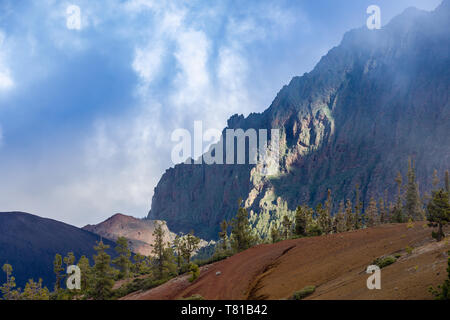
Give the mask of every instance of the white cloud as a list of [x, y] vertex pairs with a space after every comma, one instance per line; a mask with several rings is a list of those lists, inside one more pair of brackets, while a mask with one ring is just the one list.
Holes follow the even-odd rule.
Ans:
[[163, 47], [159, 42], [153, 42], [145, 48], [137, 48], [135, 52], [135, 56], [132, 65], [134, 71], [138, 74], [142, 81], [145, 86], [149, 85], [156, 77], [159, 74], [161, 65], [165, 51]]
[[134, 12], [139, 12], [144, 9], [155, 9], [159, 7], [158, 5], [158, 1], [150, 0], [131, 0], [125, 3], [125, 8], [127, 11]]
[[[274, 34], [276, 19], [286, 24], [286, 18], [280, 13], [261, 18], [269, 23], [263, 23], [251, 14], [233, 17], [224, 16], [219, 3], [208, 4], [205, 8], [191, 7], [188, 1], [167, 2], [146, 0], [116, 1], [103, 12], [100, 4], [79, 0], [84, 32], [73, 32], [65, 27], [65, 11], [67, 3], [54, 3], [45, 26], [46, 36], [56, 48], [76, 54], [90, 50], [109, 50], [88, 37], [90, 29], [95, 33], [101, 31], [126, 39], [132, 48], [130, 66], [139, 80], [136, 88], [138, 104], [128, 105], [119, 116], [105, 115], [97, 120], [87, 133], [80, 149], [71, 150], [70, 154], [61, 147], [54, 147], [70, 159], [68, 165], [59, 157], [50, 155], [40, 161], [45, 167], [27, 171], [16, 189], [23, 191], [15, 198], [12, 189], [4, 197], [11, 209], [23, 209], [13, 207], [19, 198], [24, 210], [47, 215], [52, 214], [55, 218], [79, 225], [97, 222], [116, 212], [121, 212], [143, 217], [149, 210], [154, 188], [165, 170], [172, 165], [170, 156], [173, 145], [170, 139], [172, 131], [178, 128], [192, 129], [194, 120], [202, 120], [205, 131], [211, 128], [222, 130], [227, 120], [234, 113], [249, 113], [266, 107], [255, 97], [250, 97], [249, 90], [255, 80], [250, 76], [252, 57], [247, 47], [258, 41], [264, 42]], [[225, 27], [218, 36], [213, 29], [220, 18]], [[44, 181], [46, 186], [33, 187], [28, 181]], [[37, 55], [42, 45], [38, 40], [35, 44]], [[126, 25], [119, 24], [114, 21], [125, 21]], [[161, 89], [159, 79], [165, 83]]]
[[66, 9], [66, 27], [70, 30], [81, 30], [82, 26], [81, 15], [81, 9], [79, 6], [75, 5], [69, 5]]
[[169, 147], [165, 138], [167, 128], [164, 128], [164, 122], [160, 114], [161, 106], [156, 102], [147, 101], [135, 113], [119, 119], [100, 120], [96, 125], [92, 137], [85, 141], [85, 152], [83, 156], [85, 160], [86, 169], [84, 178], [76, 183], [72, 183], [59, 190], [60, 194], [70, 193], [82, 198], [88, 202], [100, 212], [106, 215], [113, 212], [120, 211], [143, 217], [148, 212], [153, 190], [168, 161], [166, 154]]
[[4, 141], [3, 135], [3, 131], [1, 125], [0, 127], [0, 149], [3, 145], [3, 139]]
[[248, 64], [244, 57], [239, 54], [238, 50], [228, 47], [223, 47], [219, 53], [219, 61], [220, 61], [217, 73], [222, 89], [222, 99], [224, 99], [224, 105], [228, 105], [237, 109], [239, 105], [252, 105], [248, 96], [246, 88], [246, 78], [248, 70]]
[[208, 95], [210, 79], [207, 64], [209, 56], [209, 42], [205, 34], [202, 31], [190, 30], [179, 33], [176, 40], [177, 44], [177, 49], [174, 55], [180, 69], [174, 80], [177, 86], [173, 97], [173, 101], [175, 105], [181, 108], [191, 105], [204, 97]]
[[10, 89], [14, 86], [14, 82], [11, 76], [11, 74], [10, 70], [7, 66], [6, 63], [6, 54], [5, 41], [6, 37], [3, 31], [1, 29], [0, 32], [0, 91], [2, 90], [6, 90]]
[[14, 83], [11, 77], [8, 69], [5, 69], [1, 70], [0, 68], [0, 90], [6, 90], [11, 89], [14, 85]]

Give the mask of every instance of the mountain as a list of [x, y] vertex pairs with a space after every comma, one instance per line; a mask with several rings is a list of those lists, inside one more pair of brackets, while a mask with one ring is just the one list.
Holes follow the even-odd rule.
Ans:
[[[157, 223], [162, 224], [162, 228], [165, 234], [164, 241], [172, 244], [176, 236], [177, 235], [169, 230], [165, 221], [157, 220], [140, 219], [118, 213], [98, 224], [94, 225], [86, 225], [83, 229], [99, 235], [109, 240], [116, 241], [118, 237], [124, 237], [128, 239], [130, 248], [133, 252], [148, 256], [152, 255], [152, 246], [155, 240], [153, 234]], [[200, 238], [199, 249], [195, 252], [209, 256], [209, 250], [215, 241], [208, 242]]]
[[386, 201], [393, 201], [396, 194], [395, 178], [398, 171], [405, 175], [409, 156], [413, 159], [421, 192], [430, 191], [433, 170], [440, 172], [449, 169], [450, 157], [450, 106], [449, 102], [450, 70], [448, 21], [450, 13], [450, 0], [445, 0], [434, 12], [427, 12], [410, 7], [380, 30], [369, 30], [365, 27], [346, 33], [340, 45], [330, 50], [311, 72], [292, 79], [278, 94], [269, 108], [262, 113], [253, 113], [248, 116], [234, 115], [229, 119], [227, 129], [275, 128], [280, 130], [280, 172], [275, 175], [264, 175], [257, 165], [206, 165], [179, 164], [164, 173], [155, 189], [148, 218], [166, 220], [170, 230], [186, 232], [193, 229], [204, 239], [216, 239], [220, 221], [234, 217], [237, 210], [238, 199], [242, 198], [250, 213], [250, 220], [259, 234], [264, 237], [282, 215], [300, 204], [314, 205], [325, 200], [328, 188], [332, 190], [334, 207], [342, 200], [355, 198], [355, 186], [359, 184], [364, 207], [372, 196], [376, 198], [384, 196]]
[[[0, 212], [0, 265], [7, 263], [11, 264], [13, 268], [13, 274], [16, 279], [17, 286], [23, 288], [28, 279], [32, 278], [35, 280], [42, 278], [45, 285], [52, 290], [54, 285], [53, 260], [56, 254], [59, 253], [64, 257], [68, 252], [73, 252], [77, 260], [83, 255], [89, 258], [92, 265], [93, 261], [92, 257], [95, 253], [94, 246], [101, 238], [97, 235], [88, 231], [57, 221], [22, 212]], [[104, 243], [111, 246], [107, 253], [113, 256], [115, 255], [114, 248], [115, 244], [109, 240], [103, 239]], [[4, 282], [4, 275], [2, 271], [0, 284]]]
[[162, 223], [162, 228], [165, 233], [165, 242], [172, 242], [176, 235], [170, 231], [164, 221], [156, 221], [144, 219], [139, 219], [129, 216], [121, 214], [116, 214], [101, 223], [94, 225], [86, 225], [83, 229], [102, 236], [108, 239], [115, 241], [119, 237], [124, 237], [129, 240], [130, 248], [134, 253], [139, 253], [147, 256], [151, 255], [152, 248], [151, 246], [154, 242], [154, 238], [153, 233], [157, 223]]

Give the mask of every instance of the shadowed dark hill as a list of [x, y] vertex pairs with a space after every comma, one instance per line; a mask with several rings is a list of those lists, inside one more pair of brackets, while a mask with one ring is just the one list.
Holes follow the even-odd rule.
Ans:
[[[44, 283], [49, 289], [53, 289], [54, 284], [53, 261], [56, 253], [60, 253], [63, 257], [69, 252], [74, 252], [77, 261], [84, 254], [93, 264], [94, 245], [100, 240], [100, 236], [73, 226], [57, 221], [22, 212], [0, 212], [0, 266], [7, 262], [12, 265], [14, 270], [13, 274], [16, 279], [17, 286], [23, 288], [25, 283], [31, 278], [37, 280], [42, 277]], [[114, 256], [115, 243], [103, 238], [105, 244], [110, 245], [109, 254]], [[4, 275], [1, 271], [0, 283], [5, 283]]]

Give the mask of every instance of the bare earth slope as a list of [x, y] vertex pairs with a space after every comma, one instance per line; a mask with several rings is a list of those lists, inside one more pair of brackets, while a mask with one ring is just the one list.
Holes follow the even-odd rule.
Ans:
[[[350, 232], [319, 237], [290, 240], [271, 245], [261, 245], [250, 249], [227, 259], [202, 268], [200, 277], [192, 284], [188, 282], [186, 275], [176, 278], [161, 286], [145, 292], [135, 292], [124, 299], [177, 299], [198, 293], [207, 299], [287, 299], [296, 291], [308, 285], [316, 285], [316, 292], [308, 299], [432, 299], [427, 289], [431, 285], [436, 286], [444, 281], [446, 275], [448, 242], [437, 243], [431, 239], [431, 229], [423, 227], [424, 222], [416, 222], [413, 228], [408, 228], [406, 224], [394, 224]], [[395, 263], [382, 269], [381, 278], [382, 290], [367, 290], [366, 281], [369, 275], [365, 273], [366, 267], [372, 263], [374, 259], [381, 256], [396, 253], [403, 255]], [[404, 250], [408, 246], [414, 249], [410, 255]], [[215, 274], [220, 271], [220, 275]]]

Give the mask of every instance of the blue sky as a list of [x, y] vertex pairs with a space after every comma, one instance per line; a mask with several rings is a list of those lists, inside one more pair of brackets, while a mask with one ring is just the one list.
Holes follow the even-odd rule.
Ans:
[[[107, 1], [73, 0], [69, 1], [41, 0], [32, 1], [0, 0], [0, 211], [20, 210], [56, 219], [79, 226], [99, 222], [117, 212], [143, 217], [149, 210], [154, 188], [165, 169], [173, 165], [169, 155], [174, 144], [170, 140], [171, 132], [178, 128], [192, 129], [194, 120], [202, 120], [204, 128], [222, 129], [231, 115], [262, 111], [268, 107], [278, 91], [294, 76], [310, 71], [327, 51], [338, 44], [347, 30], [365, 25], [367, 17], [366, 8], [373, 3], [381, 7], [382, 25], [411, 5], [431, 11], [441, 0], [379, 0], [243, 1], [111, 0]], [[68, 29], [66, 8], [74, 4], [80, 8], [80, 29]]]

